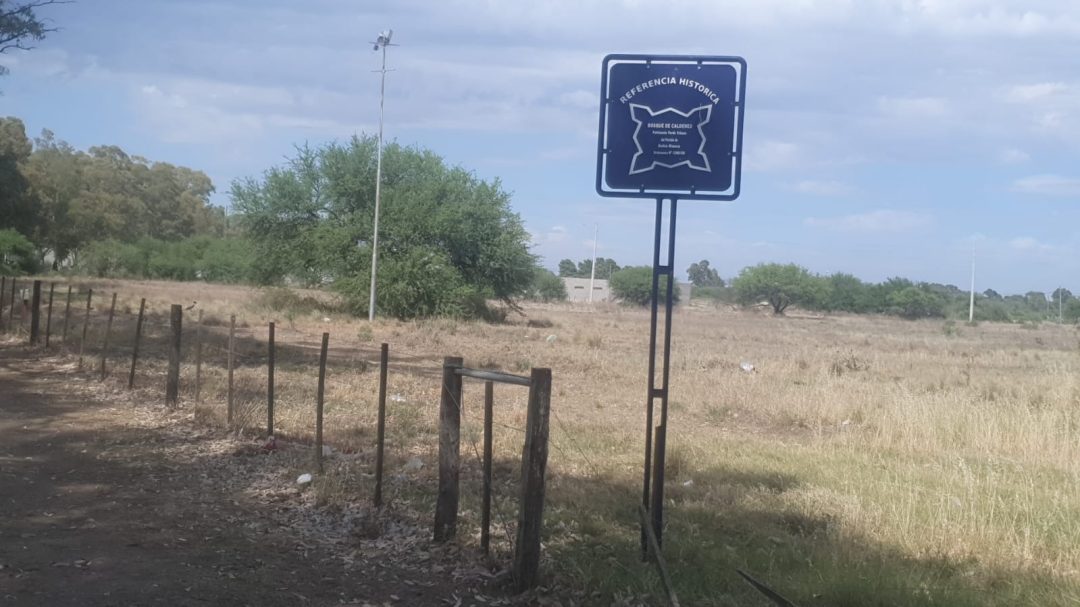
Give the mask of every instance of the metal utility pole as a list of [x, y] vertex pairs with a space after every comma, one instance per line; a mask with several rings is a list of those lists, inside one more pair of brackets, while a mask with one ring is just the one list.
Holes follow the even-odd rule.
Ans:
[[590, 281], [588, 302], [591, 303], [593, 302], [594, 285], [596, 272], [596, 256], [598, 232], [598, 223], [594, 227], [593, 251], [592, 258]]
[[379, 128], [377, 156], [377, 166], [373, 238], [372, 243], [372, 261], [369, 306], [369, 322], [374, 320], [376, 300], [376, 282], [378, 255], [378, 227], [380, 206], [381, 184], [381, 163], [383, 144], [383, 132], [386, 66], [386, 48], [391, 45], [392, 28], [381, 33], [373, 44], [376, 51], [382, 50], [382, 66], [379, 71], [381, 74]]
[[973, 323], [974, 319], [975, 284], [975, 248], [973, 244], [972, 256], [971, 273], [969, 308], [969, 324]]

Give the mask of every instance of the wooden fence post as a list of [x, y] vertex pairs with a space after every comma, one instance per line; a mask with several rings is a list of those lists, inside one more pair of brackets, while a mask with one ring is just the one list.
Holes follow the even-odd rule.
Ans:
[[34, 280], [32, 287], [32, 301], [31, 316], [30, 339], [30, 344], [36, 346], [40, 340], [40, 317], [41, 295], [41, 280]]
[[48, 348], [50, 344], [51, 328], [51, 320], [53, 313], [53, 306], [55, 282], [50, 282], [49, 296], [47, 312], [45, 336], [45, 347]]
[[275, 322], [269, 322], [268, 329], [268, 357], [267, 412], [267, 435], [271, 437], [274, 433], [274, 419], [275, 355], [276, 350], [275, 341]]
[[88, 332], [89, 320], [93, 290], [90, 288], [87, 292], [87, 300], [86, 309], [83, 326], [82, 336], [79, 347], [79, 354], [78, 367], [81, 371], [83, 364], [83, 355]]
[[516, 592], [522, 592], [537, 585], [539, 575], [540, 547], [545, 489], [545, 480], [548, 449], [551, 379], [551, 369], [532, 369], [527, 415], [526, 436], [522, 460], [522, 490], [512, 575]]
[[329, 333], [325, 332], [322, 336], [322, 340], [319, 364], [318, 385], [317, 389], [316, 430], [315, 448], [317, 471], [321, 474], [323, 471], [323, 421], [324, 403], [325, 377], [328, 348]]
[[197, 407], [201, 402], [201, 374], [202, 352], [202, 334], [203, 310], [199, 309], [198, 316], [196, 334], [195, 363], [196, 363], [195, 384], [195, 403]]
[[14, 332], [17, 328], [14, 322], [14, 317], [17, 282], [16, 278], [12, 277], [10, 298], [9, 321], [10, 330]]
[[441, 542], [455, 538], [459, 495], [460, 451], [460, 428], [462, 389], [462, 378], [454, 372], [463, 365], [463, 359], [459, 357], [444, 357], [440, 406], [439, 447], [439, 487], [436, 505], [434, 529], [434, 541]]
[[108, 358], [112, 327], [114, 318], [117, 293], [113, 292], [104, 340], [100, 363], [100, 377], [102, 381], [106, 378], [107, 370], [107, 358]]
[[68, 331], [70, 313], [72, 294], [73, 286], [69, 284], [67, 294], [63, 327], [62, 332], [62, 341], [66, 346], [66, 338]]
[[484, 555], [488, 554], [490, 545], [490, 522], [492, 491], [493, 463], [493, 409], [494, 383], [490, 381], [485, 381], [485, 390], [483, 432], [483, 480], [481, 518], [481, 548]]
[[4, 329], [5, 325], [3, 321], [3, 294], [6, 293], [6, 286], [7, 276], [2, 276], [4, 277], [0, 277], [0, 330]]
[[170, 345], [166, 391], [166, 401], [168, 406], [176, 407], [178, 403], [179, 387], [179, 378], [182, 330], [182, 315], [183, 309], [180, 304], [173, 304], [171, 307], [170, 322], [172, 337]]
[[385, 438], [386, 400], [388, 364], [388, 343], [382, 343], [380, 353], [380, 368], [378, 402], [376, 469], [374, 500], [374, 508], [379, 509], [382, 505], [382, 496]]
[[145, 298], [141, 298], [135, 333], [131, 367], [129, 376], [128, 389], [133, 389], [142, 331], [146, 300]]
[[230, 428], [232, 427], [234, 415], [234, 351], [235, 329], [235, 314], [230, 316], [230, 328], [228, 342], [227, 367], [227, 423]]

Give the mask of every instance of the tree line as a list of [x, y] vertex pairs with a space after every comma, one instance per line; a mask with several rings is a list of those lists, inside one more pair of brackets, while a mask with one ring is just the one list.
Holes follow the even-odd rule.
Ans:
[[[910, 318], [953, 318], [967, 320], [971, 293], [954, 285], [914, 281], [900, 277], [893, 277], [879, 283], [865, 282], [850, 274], [840, 272], [828, 275], [819, 275], [795, 264], [766, 263], [745, 268], [731, 282], [731, 288], [712, 291], [705, 289], [695, 293], [745, 305], [766, 303], [775, 314], [782, 314], [790, 305], [813, 311], [887, 314]], [[1068, 289], [1058, 288], [1049, 295], [1043, 292], [1031, 291], [1024, 294], [1003, 296], [991, 289], [975, 294], [974, 320], [979, 321], [1018, 322], [1036, 322], [1061, 318], [1068, 321], [1080, 321], [1080, 302]]]
[[[214, 189], [210, 178], [200, 171], [130, 155], [117, 146], [94, 146], [83, 152], [60, 140], [47, 130], [31, 142], [20, 119], [0, 118], [0, 246], [4, 267], [26, 270], [71, 268], [101, 275], [124, 269], [137, 276], [147, 276], [152, 259], [171, 254], [187, 258], [187, 251], [174, 251], [175, 243], [196, 237], [208, 240], [225, 236], [225, 217], [223, 209], [210, 205], [209, 198]], [[148, 259], [138, 263], [131, 260], [140, 255]], [[128, 250], [134, 247], [142, 251], [137, 255]]]

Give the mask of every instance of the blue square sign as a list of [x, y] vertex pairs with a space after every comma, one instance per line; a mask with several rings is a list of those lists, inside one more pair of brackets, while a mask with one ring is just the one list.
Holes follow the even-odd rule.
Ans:
[[741, 165], [746, 63], [738, 57], [608, 55], [603, 64], [596, 190], [602, 196], [652, 198], [670, 197], [682, 199], [732, 200], [739, 196]]

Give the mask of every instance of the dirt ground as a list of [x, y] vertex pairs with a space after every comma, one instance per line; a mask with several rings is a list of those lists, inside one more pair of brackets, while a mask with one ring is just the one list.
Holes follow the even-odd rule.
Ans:
[[68, 359], [46, 356], [9, 341], [0, 344], [0, 605], [497, 605], [523, 602], [490, 589], [493, 576], [450, 546], [431, 545], [424, 529], [381, 523], [381, 532], [365, 538], [357, 529], [371, 529], [370, 513], [363, 509], [329, 514], [313, 507], [294, 481], [298, 456], [287, 448], [265, 455], [252, 442], [225, 435], [222, 429], [198, 427], [188, 414], [102, 395], [93, 378], [77, 371]]

